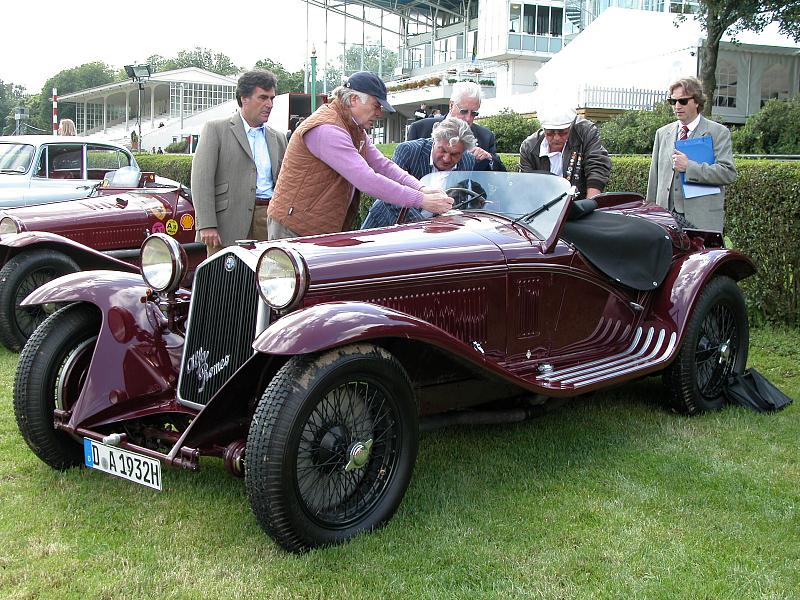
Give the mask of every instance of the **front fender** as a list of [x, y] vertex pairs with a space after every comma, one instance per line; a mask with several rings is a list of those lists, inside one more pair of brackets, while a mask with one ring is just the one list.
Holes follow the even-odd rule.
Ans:
[[183, 346], [183, 336], [168, 330], [166, 317], [153, 301], [143, 301], [147, 288], [140, 276], [112, 271], [95, 271], [71, 274], [49, 282], [32, 293], [23, 302], [28, 305], [49, 302], [84, 302], [96, 305], [101, 316], [96, 346], [83, 388], [71, 411], [69, 427], [95, 427], [134, 415], [139, 416], [157, 408], [173, 407], [177, 411], [181, 410], [176, 401], [175, 387]]
[[84, 301], [97, 305], [101, 310], [115, 306], [129, 306], [130, 301], [122, 298], [144, 297], [147, 287], [141, 275], [116, 271], [89, 271], [69, 274], [50, 281], [35, 290], [19, 304], [26, 306], [57, 302], [67, 302]]
[[134, 273], [139, 272], [138, 266], [118, 259], [68, 238], [51, 232], [33, 231], [13, 234], [7, 234], [0, 237], [0, 256], [3, 264], [16, 255], [31, 249], [49, 249], [58, 251], [72, 258], [82, 270], [109, 269]]
[[653, 309], [654, 316], [672, 326], [679, 334], [673, 357], [679, 350], [688, 320], [703, 288], [714, 276], [727, 275], [737, 282], [756, 273], [756, 266], [750, 258], [736, 250], [720, 249], [710, 249], [688, 255], [681, 261], [674, 265], [660, 288], [663, 292], [654, 298]]
[[483, 355], [471, 349], [464, 342], [441, 329], [421, 319], [395, 310], [371, 303], [342, 301], [318, 304], [289, 314], [274, 322], [257, 337], [253, 344], [255, 350], [262, 353], [277, 355], [293, 355], [319, 352], [340, 345], [378, 338], [401, 338], [417, 340], [437, 346], [476, 363], [486, 363]]

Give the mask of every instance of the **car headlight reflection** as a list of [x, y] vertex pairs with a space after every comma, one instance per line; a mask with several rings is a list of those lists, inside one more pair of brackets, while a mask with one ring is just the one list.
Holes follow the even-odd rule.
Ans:
[[185, 251], [175, 239], [162, 233], [157, 233], [148, 237], [143, 243], [140, 252], [142, 275], [148, 286], [159, 292], [171, 292], [178, 288], [187, 268], [187, 262]]
[[15, 233], [19, 233], [21, 229], [17, 221], [10, 217], [7, 216], [0, 219], [0, 235]]
[[273, 247], [265, 251], [260, 258], [257, 267], [257, 277], [259, 288], [259, 292], [266, 303], [272, 308], [278, 310], [293, 308], [299, 301], [305, 289], [306, 277], [305, 265], [300, 257], [295, 252], [281, 248]]

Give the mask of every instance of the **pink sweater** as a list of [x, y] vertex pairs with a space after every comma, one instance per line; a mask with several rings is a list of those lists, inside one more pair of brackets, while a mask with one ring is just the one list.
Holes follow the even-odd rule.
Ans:
[[350, 135], [342, 128], [329, 124], [324, 124], [313, 128], [304, 134], [304, 142], [311, 153], [328, 165], [362, 192], [396, 205], [420, 208], [423, 196], [420, 182], [384, 156], [367, 136], [366, 161], [354, 148]]

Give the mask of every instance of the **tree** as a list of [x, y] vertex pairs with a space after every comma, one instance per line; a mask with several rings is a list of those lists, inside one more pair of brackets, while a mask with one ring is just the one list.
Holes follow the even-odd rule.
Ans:
[[621, 113], [610, 120], [600, 125], [600, 131], [602, 143], [611, 154], [651, 154], [656, 130], [664, 125], [675, 121], [675, 117], [671, 108], [665, 101], [655, 106], [653, 110], [629, 110]]
[[223, 53], [200, 47], [196, 47], [191, 50], [180, 50], [175, 58], [168, 58], [158, 55], [152, 55], [146, 60], [153, 71], [167, 71], [190, 67], [195, 67], [223, 75], [233, 75], [243, 70], [236, 66], [228, 56]]
[[771, 22], [777, 22], [781, 33], [790, 36], [796, 41], [800, 41], [800, 0], [700, 0], [699, 5], [698, 17], [706, 32], [706, 41], [702, 51], [702, 60], [699, 74], [703, 84], [703, 93], [707, 100], [703, 111], [706, 116], [711, 115], [716, 84], [716, 71], [720, 40], [729, 29], [733, 35], [744, 30], [761, 31]]
[[[52, 96], [52, 88], [57, 88], [59, 96], [111, 83], [116, 80], [115, 70], [104, 62], [96, 61], [61, 71], [46, 81], [40, 95], [40, 100], [36, 114], [39, 127], [47, 128], [52, 122], [52, 105], [50, 101]], [[59, 107], [59, 117], [75, 119], [75, 104], [66, 104]]]
[[[381, 73], [384, 80], [388, 79], [392, 76], [398, 61], [397, 53], [387, 48], [374, 45], [365, 45], [363, 53], [363, 63], [362, 60], [362, 44], [357, 44], [348, 46], [344, 54], [345, 76], [348, 76], [355, 72], [362, 71], [370, 71], [376, 73]], [[338, 64], [340, 68], [342, 64], [342, 54], [338, 59]]]
[[23, 106], [25, 88], [21, 86], [10, 83], [7, 84], [0, 80], [0, 134], [5, 134], [12, 133], [16, 124], [14, 118], [14, 108], [18, 106]]
[[800, 154], [800, 129], [797, 125], [800, 121], [800, 99], [796, 98], [791, 100], [783, 100], [773, 99], [768, 101], [761, 111], [748, 117], [744, 126], [739, 128], [733, 132], [734, 151], [741, 153], [776, 154]]
[[495, 116], [480, 119], [479, 124], [492, 130], [496, 137], [497, 151], [503, 153], [518, 153], [522, 143], [526, 138], [539, 129], [540, 125], [539, 120], [532, 118], [527, 118], [509, 109], [505, 109]]
[[291, 73], [285, 69], [281, 63], [275, 62], [270, 59], [266, 58], [256, 62], [255, 69], [265, 69], [271, 71], [276, 75], [278, 82], [278, 93], [297, 92], [304, 92], [304, 71], [301, 70]]

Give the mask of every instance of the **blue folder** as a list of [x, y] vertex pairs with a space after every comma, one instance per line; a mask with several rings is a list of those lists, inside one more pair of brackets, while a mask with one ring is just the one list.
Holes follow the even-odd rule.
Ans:
[[[710, 135], [701, 137], [675, 141], [675, 149], [687, 155], [687, 156], [692, 161], [703, 164], [715, 164], [715, 157], [713, 147], [713, 141]], [[713, 194], [717, 194], [721, 192], [721, 188], [717, 186], [711, 185], [692, 183], [686, 183], [685, 178], [685, 172], [680, 174], [685, 198], [690, 198]]]

